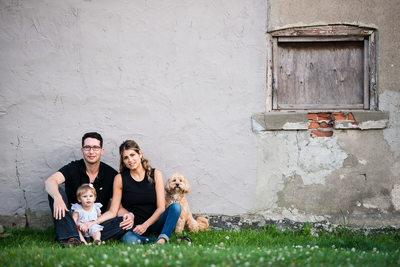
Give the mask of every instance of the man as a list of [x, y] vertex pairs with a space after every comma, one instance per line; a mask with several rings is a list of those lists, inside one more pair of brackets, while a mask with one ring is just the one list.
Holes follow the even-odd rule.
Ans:
[[[102, 213], [106, 211], [113, 192], [113, 182], [117, 171], [108, 165], [100, 161], [104, 152], [102, 136], [95, 132], [88, 132], [82, 138], [82, 146], [81, 151], [84, 159], [71, 162], [46, 179], [45, 184], [45, 188], [49, 196], [49, 202], [53, 217], [57, 239], [62, 246], [71, 245], [73, 246], [81, 244], [77, 227], [70, 211], [71, 204], [78, 203], [76, 196], [77, 189], [81, 184], [88, 183], [92, 183], [97, 192], [97, 202], [103, 204]], [[103, 223], [104, 228], [101, 235], [101, 240], [106, 240], [110, 238], [119, 238], [129, 229], [133, 226], [133, 214], [121, 208], [118, 214], [124, 216], [111, 219]], [[81, 231], [87, 231], [88, 227], [83, 226]], [[65, 190], [59, 186], [65, 182]]]

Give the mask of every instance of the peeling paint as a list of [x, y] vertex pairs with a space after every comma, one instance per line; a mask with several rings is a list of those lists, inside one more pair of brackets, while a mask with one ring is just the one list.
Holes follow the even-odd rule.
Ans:
[[362, 122], [359, 124], [359, 128], [362, 130], [379, 129], [386, 128], [388, 123], [388, 121], [386, 120], [380, 120], [378, 121], [368, 121]]
[[283, 130], [301, 130], [299, 129], [307, 130], [308, 128], [308, 122], [298, 123], [287, 122], [282, 126]]
[[376, 197], [364, 199], [362, 205], [364, 207], [368, 209], [379, 209], [380, 211], [387, 212], [390, 207], [390, 198], [387, 196], [376, 196]]
[[262, 207], [275, 208], [278, 199], [277, 194], [284, 188], [285, 179], [292, 177], [296, 177], [293, 179], [301, 179], [304, 185], [319, 184], [324, 184], [326, 177], [343, 166], [344, 161], [348, 156], [341, 148], [337, 141], [337, 137], [327, 138], [310, 138], [309, 132], [264, 132], [258, 134], [259, 142], [259, 167], [257, 185], [257, 207]]
[[319, 215], [307, 214], [298, 210], [295, 208], [276, 208], [276, 209], [265, 211], [261, 211], [260, 213], [266, 220], [270, 220], [279, 221], [285, 219], [294, 220], [292, 221], [301, 222], [315, 222], [326, 221], [330, 219], [330, 215]]
[[290, 171], [301, 176], [303, 181], [304, 185], [315, 184], [325, 184], [325, 177], [332, 173], [334, 171], [341, 168], [345, 159], [349, 156], [342, 150], [337, 142], [337, 136], [333, 136], [332, 138], [311, 138], [303, 139], [298, 145], [299, 153], [297, 161], [298, 165], [292, 165], [291, 168], [296, 167]]
[[395, 184], [393, 187], [393, 188], [390, 195], [391, 197], [391, 202], [396, 211], [400, 211], [400, 184]]
[[388, 90], [383, 92], [380, 96], [380, 107], [382, 110], [389, 111], [390, 113], [388, 126], [383, 132], [385, 139], [389, 145], [391, 150], [397, 158], [400, 156], [400, 97], [400, 92], [390, 91]]

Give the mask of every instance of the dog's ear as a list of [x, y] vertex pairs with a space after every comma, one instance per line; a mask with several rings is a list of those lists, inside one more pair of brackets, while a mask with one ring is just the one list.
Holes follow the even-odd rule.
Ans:
[[172, 189], [172, 177], [168, 179], [166, 183], [165, 188], [166, 192], [170, 192]]
[[190, 185], [187, 179], [185, 178], [184, 177], [183, 181], [185, 185], [184, 193], [189, 193], [190, 191]]

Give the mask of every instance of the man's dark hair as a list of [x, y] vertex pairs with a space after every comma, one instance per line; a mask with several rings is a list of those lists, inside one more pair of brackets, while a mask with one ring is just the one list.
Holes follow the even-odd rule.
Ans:
[[100, 147], [104, 146], [103, 145], [103, 139], [101, 135], [99, 133], [95, 132], [87, 132], [89, 133], [85, 133], [82, 138], [82, 146], [83, 148], [85, 139], [89, 138], [93, 138], [99, 140], [100, 142]]

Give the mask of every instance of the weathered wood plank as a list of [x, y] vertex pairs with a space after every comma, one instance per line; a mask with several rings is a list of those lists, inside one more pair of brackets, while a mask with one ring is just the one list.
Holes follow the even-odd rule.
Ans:
[[315, 43], [278, 43], [273, 53], [279, 55], [274, 68], [277, 79], [276, 88], [277, 104], [273, 108], [284, 107], [281, 105], [326, 105], [346, 107], [357, 107], [364, 104], [364, 66], [363, 62], [364, 54], [364, 42], [317, 42]]

